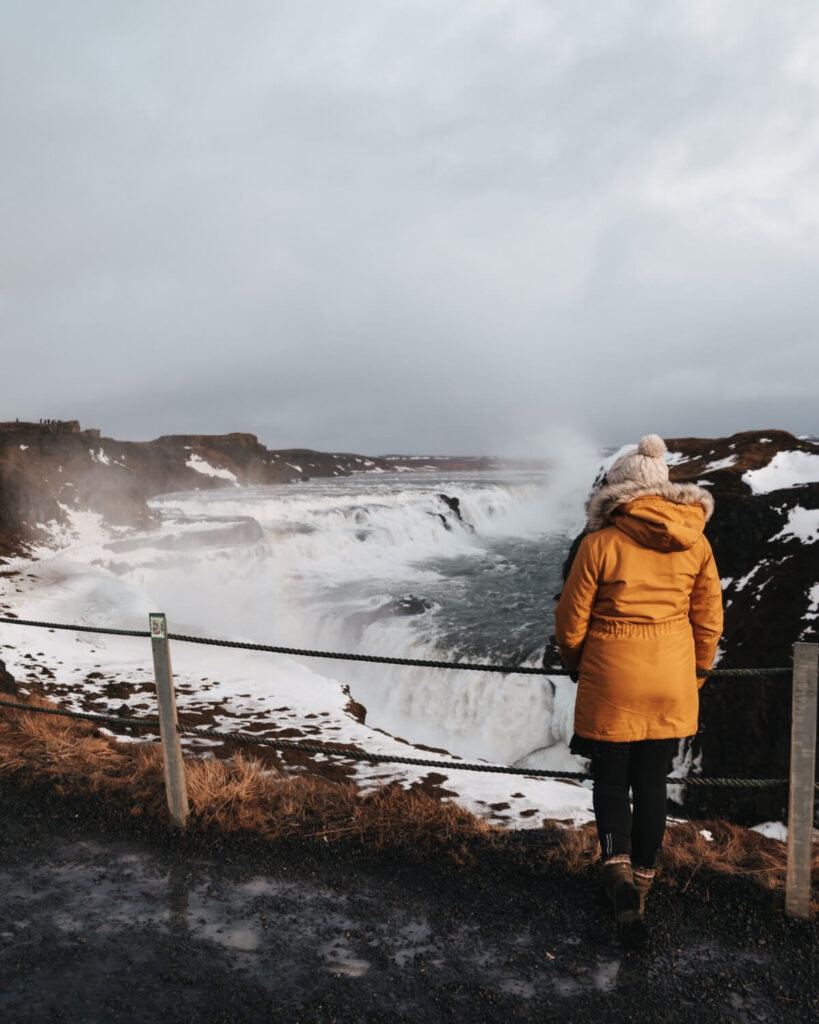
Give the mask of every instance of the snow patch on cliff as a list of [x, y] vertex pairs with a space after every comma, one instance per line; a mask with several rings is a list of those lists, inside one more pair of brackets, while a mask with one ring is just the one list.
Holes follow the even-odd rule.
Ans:
[[815, 482], [819, 482], [819, 455], [801, 451], [779, 451], [766, 466], [756, 470], [750, 470], [743, 474], [742, 479], [751, 489], [754, 494], [765, 494], [778, 490]]
[[808, 593], [809, 602], [809, 606], [804, 618], [807, 620], [812, 620], [819, 617], [819, 583], [816, 583]]
[[731, 467], [737, 462], [737, 455], [732, 455], [709, 463], [705, 468], [704, 472], [711, 472]]
[[665, 456], [665, 460], [668, 466], [670, 467], [684, 464], [690, 461], [692, 457], [681, 452], [667, 452]]
[[798, 505], [789, 510], [789, 517], [788, 521], [781, 531], [770, 540], [795, 538], [805, 544], [811, 544], [819, 540], [819, 509], [805, 509]]
[[750, 571], [743, 577], [736, 582], [735, 591], [737, 593], [743, 590], [755, 575], [767, 564], [767, 560], [764, 559], [752, 567]]
[[212, 477], [228, 480], [238, 485], [238, 481], [236, 475], [228, 469], [214, 467], [204, 460], [197, 453], [192, 453], [186, 461], [185, 465], [199, 473]]

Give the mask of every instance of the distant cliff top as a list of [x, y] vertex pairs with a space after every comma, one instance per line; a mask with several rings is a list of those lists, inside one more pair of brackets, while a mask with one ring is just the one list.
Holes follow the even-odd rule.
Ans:
[[[348, 476], [354, 473], [366, 473], [476, 470], [497, 468], [504, 463], [495, 458], [435, 456], [373, 456], [302, 449], [269, 450], [251, 433], [165, 435], [148, 442], [121, 441], [102, 436], [99, 429], [82, 429], [78, 420], [45, 420], [37, 423], [16, 421], [0, 422], [0, 556], [23, 552], [27, 545], [44, 537], [43, 523], [65, 521], [65, 509], [82, 508], [98, 512], [114, 523], [146, 524], [150, 517], [146, 501], [159, 493], [247, 485], [294, 483], [316, 477]], [[536, 465], [519, 461], [516, 465]]]

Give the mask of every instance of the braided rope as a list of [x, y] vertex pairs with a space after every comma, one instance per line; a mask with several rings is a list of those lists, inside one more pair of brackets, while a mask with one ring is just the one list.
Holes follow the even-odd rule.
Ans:
[[706, 678], [716, 677], [725, 678], [779, 677], [791, 676], [793, 671], [792, 667], [771, 667], [769, 668], [747, 668], [713, 669], [705, 673]]
[[95, 713], [71, 711], [67, 709], [49, 708], [12, 702], [0, 699], [0, 706], [17, 710], [91, 721], [116, 723], [121, 726], [134, 727], [146, 729], [151, 728], [160, 729], [160, 724], [159, 720], [137, 719], [130, 719], [120, 715], [110, 715]]
[[535, 667], [502, 665], [482, 663], [441, 661], [430, 659], [416, 659], [294, 648], [191, 636], [173, 633], [168, 633], [169, 640], [247, 650], [298, 656], [314, 657], [370, 663], [433, 668], [456, 669], [509, 674], [548, 675], [547, 674], [564, 675], [566, 672], [549, 672], [542, 668]]
[[[391, 664], [403, 666], [478, 671], [505, 674], [521, 674], [537, 676], [566, 676], [565, 671], [534, 667], [391, 657], [288, 647], [173, 633], [168, 633], [168, 640], [259, 652], [380, 664]], [[112, 635], [146, 638], [150, 637], [150, 632], [142, 630], [127, 630], [0, 617], [0, 624], [18, 625]], [[741, 678], [786, 676], [792, 673], [791, 667], [715, 669], [707, 673], [707, 677]]]
[[[266, 738], [243, 733], [226, 732], [200, 727], [177, 725], [180, 734], [233, 742], [244, 745], [260, 745], [283, 751], [291, 750], [374, 763], [386, 763], [517, 776], [566, 780], [591, 780], [593, 776], [583, 772], [557, 771], [542, 769], [520, 769], [509, 766], [435, 760], [374, 753], [353, 748], [331, 746], [305, 741]], [[55, 715], [101, 722], [111, 722], [131, 728], [146, 728], [159, 729], [159, 721], [140, 719], [129, 719], [119, 716], [54, 709], [0, 700], [0, 705], [16, 710]], [[687, 777], [667, 777], [668, 784], [715, 787], [753, 788], [757, 789], [788, 785], [788, 779], [742, 779]], [[819, 792], [819, 782], [814, 786]]]
[[150, 637], [150, 633], [146, 630], [128, 630], [103, 627], [47, 622], [8, 617], [0, 617], [0, 623], [4, 624], [19, 625], [45, 628], [53, 630], [62, 630], [146, 638]]

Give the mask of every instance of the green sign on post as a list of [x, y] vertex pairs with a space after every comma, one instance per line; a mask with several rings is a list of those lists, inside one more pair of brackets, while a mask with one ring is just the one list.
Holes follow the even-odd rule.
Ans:
[[150, 613], [149, 618], [150, 632], [151, 638], [166, 639], [167, 635], [166, 618], [164, 613]]

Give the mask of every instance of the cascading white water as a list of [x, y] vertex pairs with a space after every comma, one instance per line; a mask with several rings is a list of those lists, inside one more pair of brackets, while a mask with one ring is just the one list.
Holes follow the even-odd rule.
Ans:
[[[188, 552], [182, 564], [156, 562], [136, 567], [124, 577], [148, 589], [175, 620], [207, 631], [281, 645], [405, 657], [534, 664], [550, 633], [553, 598], [560, 585], [560, 567], [579, 517], [579, 502], [551, 483], [548, 474], [424, 474], [413, 477], [391, 474], [315, 481], [295, 488], [249, 488], [167, 495], [151, 503], [171, 529], [184, 530], [232, 517], [251, 516], [261, 525], [263, 540], [254, 545]], [[367, 723], [413, 742], [509, 763], [555, 742], [552, 726], [553, 686], [543, 678], [315, 660], [311, 669], [348, 685], [353, 696], [368, 708]]]

